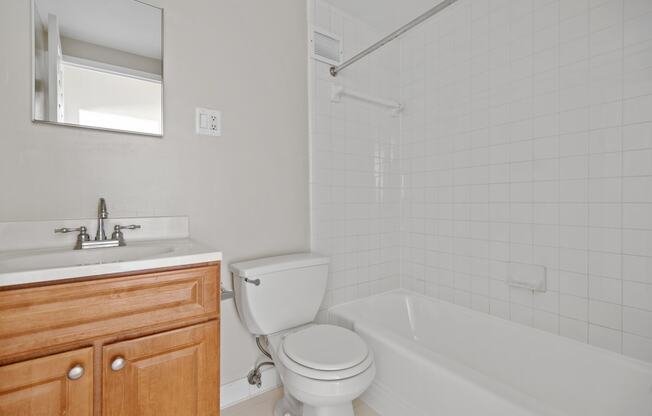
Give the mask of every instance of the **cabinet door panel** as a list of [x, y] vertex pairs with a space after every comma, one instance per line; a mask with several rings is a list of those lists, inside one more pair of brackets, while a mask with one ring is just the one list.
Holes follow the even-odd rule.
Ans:
[[[103, 353], [103, 416], [204, 416], [219, 415], [219, 328], [218, 321], [212, 321], [208, 323], [105, 346]], [[112, 364], [118, 358], [124, 358], [124, 367], [117, 370], [112, 370]]]
[[[0, 367], [0, 416], [91, 416], [93, 412], [93, 356], [92, 347], [79, 350], [63, 353]], [[76, 380], [71, 380], [67, 377], [70, 369], [78, 365], [83, 366], [84, 374]]]

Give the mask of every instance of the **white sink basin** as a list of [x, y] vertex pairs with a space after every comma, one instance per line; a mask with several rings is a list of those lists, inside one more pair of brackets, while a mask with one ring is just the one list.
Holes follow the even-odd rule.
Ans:
[[145, 259], [153, 256], [172, 252], [175, 248], [168, 246], [149, 246], [131, 247], [122, 247], [106, 248], [86, 250], [71, 250], [37, 253], [28, 253], [4, 260], [0, 260], [0, 269], [8, 272], [15, 271], [23, 271], [33, 269], [47, 269], [61, 267], [79, 266]]
[[88, 277], [125, 272], [209, 262], [221, 260], [221, 253], [208, 248], [188, 239], [181, 240], [165, 240], [149, 242], [139, 242], [123, 247], [104, 248], [77, 250], [68, 247], [43, 249], [13, 251], [0, 253], [0, 287], [5, 286], [82, 277]]

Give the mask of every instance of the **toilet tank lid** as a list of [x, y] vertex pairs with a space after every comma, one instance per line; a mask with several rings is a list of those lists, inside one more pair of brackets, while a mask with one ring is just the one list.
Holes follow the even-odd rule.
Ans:
[[241, 277], [248, 277], [257, 276], [280, 271], [300, 268], [328, 264], [330, 260], [329, 258], [315, 253], [297, 253], [295, 254], [262, 258], [253, 260], [235, 263], [230, 265], [231, 272]]

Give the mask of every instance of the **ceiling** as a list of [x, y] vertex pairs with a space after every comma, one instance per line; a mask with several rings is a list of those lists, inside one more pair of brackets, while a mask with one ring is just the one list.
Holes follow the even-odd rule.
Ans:
[[332, 0], [326, 0], [327, 3], [359, 19], [384, 32], [388, 33], [402, 26], [426, 11], [437, 5], [442, 0]]
[[155, 59], [161, 59], [161, 26], [162, 22], [161, 9], [133, 0], [35, 0], [35, 5], [41, 20], [46, 27], [48, 14], [52, 13], [58, 16], [61, 35], [67, 37]]

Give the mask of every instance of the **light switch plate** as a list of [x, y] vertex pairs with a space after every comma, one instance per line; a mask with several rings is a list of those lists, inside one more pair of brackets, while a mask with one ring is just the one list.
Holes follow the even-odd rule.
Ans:
[[221, 136], [222, 131], [221, 120], [221, 113], [220, 111], [202, 108], [196, 108], [196, 134], [212, 136]]

